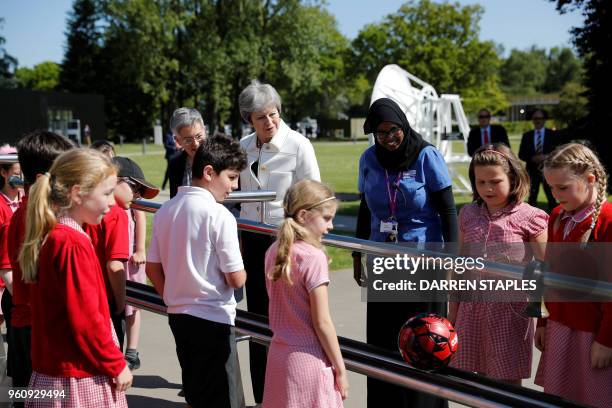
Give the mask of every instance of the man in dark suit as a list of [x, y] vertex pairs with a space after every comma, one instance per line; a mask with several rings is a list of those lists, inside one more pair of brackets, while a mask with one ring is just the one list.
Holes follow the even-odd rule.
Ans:
[[562, 142], [554, 130], [545, 127], [546, 113], [540, 109], [536, 109], [532, 114], [532, 121], [534, 125], [534, 129], [523, 134], [519, 151], [519, 158], [526, 162], [526, 168], [531, 180], [530, 191], [528, 202], [533, 206], [537, 205], [537, 198], [540, 185], [542, 182], [548, 203], [548, 210], [550, 211], [556, 206], [556, 202], [550, 188], [543, 178], [542, 172], [540, 167], [547, 154], [553, 151]]
[[175, 110], [170, 120], [170, 127], [178, 145], [183, 149], [171, 158], [168, 164], [168, 175], [170, 186], [170, 198], [175, 196], [179, 186], [191, 186], [191, 165], [195, 154], [200, 144], [206, 138], [206, 132], [203, 120], [199, 112], [195, 109], [182, 107]]
[[478, 114], [478, 120], [479, 126], [475, 128], [472, 128], [469, 134], [467, 144], [467, 148], [469, 156], [473, 156], [474, 153], [480, 146], [497, 143], [503, 143], [510, 147], [510, 145], [506, 130], [502, 125], [490, 125], [491, 112], [486, 109], [481, 109]]

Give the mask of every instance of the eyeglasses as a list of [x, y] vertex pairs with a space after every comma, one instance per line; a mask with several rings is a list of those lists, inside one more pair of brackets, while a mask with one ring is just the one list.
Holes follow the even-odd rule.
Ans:
[[478, 115], [478, 119], [488, 119], [492, 116], [488, 115]]
[[394, 136], [399, 133], [400, 130], [401, 132], [401, 128], [396, 127], [392, 127], [390, 130], [386, 131], [381, 131], [377, 130], [375, 133], [376, 138], [380, 140], [385, 139], [390, 136]]
[[186, 146], [190, 146], [196, 143], [201, 143], [204, 139], [205, 137], [202, 135], [196, 135], [194, 139], [194, 137], [187, 137], [182, 140], [182, 144]]

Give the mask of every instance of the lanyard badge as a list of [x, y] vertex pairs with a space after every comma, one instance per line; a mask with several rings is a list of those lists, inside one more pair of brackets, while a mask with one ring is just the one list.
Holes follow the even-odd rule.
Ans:
[[391, 185], [389, 181], [389, 176], [387, 171], [385, 169], [386, 181], [386, 185], [389, 201], [389, 209], [390, 215], [387, 219], [380, 222], [380, 232], [388, 234], [386, 242], [398, 242], [398, 223], [396, 217], [397, 197], [397, 193], [399, 189], [399, 183], [402, 173], [401, 171], [399, 172], [396, 180], [393, 184], [393, 194], [391, 191]]

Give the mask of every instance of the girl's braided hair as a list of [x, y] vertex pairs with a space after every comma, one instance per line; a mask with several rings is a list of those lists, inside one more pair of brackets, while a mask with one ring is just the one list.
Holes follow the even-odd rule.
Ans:
[[582, 238], [582, 242], [588, 241], [594, 229], [603, 205], [607, 199], [606, 193], [607, 189], [607, 174], [597, 155], [585, 145], [576, 143], [570, 143], [558, 147], [551, 153], [547, 157], [543, 163], [544, 170], [549, 169], [567, 168], [576, 175], [582, 175], [589, 171], [595, 176], [597, 185], [597, 197], [595, 203], [595, 208], [592, 216], [592, 220], [589, 228]]

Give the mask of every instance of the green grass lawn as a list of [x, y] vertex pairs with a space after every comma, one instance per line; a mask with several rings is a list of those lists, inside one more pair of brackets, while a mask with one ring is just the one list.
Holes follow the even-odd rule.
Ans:
[[[368, 145], [366, 141], [350, 142], [336, 142], [314, 141], [314, 147], [321, 171], [322, 180], [330, 185], [336, 192], [357, 193], [357, 179], [359, 158]], [[163, 156], [163, 151], [160, 146], [147, 145], [147, 155], [141, 155], [143, 145], [137, 144], [125, 144], [116, 148], [118, 155], [127, 154], [142, 167], [147, 179], [156, 185], [161, 186], [166, 166], [166, 161]], [[326, 250], [332, 259], [331, 269], [336, 270], [350, 267], [352, 263], [349, 251], [331, 247]], [[358, 201], [342, 202], [337, 213], [347, 215], [357, 215], [359, 205]], [[455, 194], [455, 200], [458, 208], [472, 201], [471, 195], [463, 194]], [[520, 140], [520, 135], [510, 135], [511, 148], [514, 152], [518, 152]], [[457, 165], [457, 171], [468, 178], [468, 164]], [[546, 199], [542, 188], [538, 200], [541, 208], [546, 208]], [[148, 215], [148, 236], [150, 233], [152, 215]], [[460, 143], [456, 143], [457, 147], [461, 147]]]

